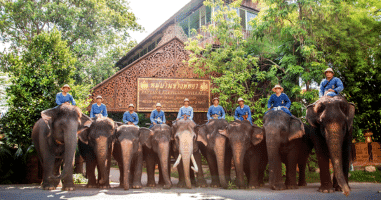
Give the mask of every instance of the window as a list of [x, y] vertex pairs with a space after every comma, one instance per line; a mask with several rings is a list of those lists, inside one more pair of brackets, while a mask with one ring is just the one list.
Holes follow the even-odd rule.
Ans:
[[190, 19], [186, 18], [184, 20], [179, 23], [179, 24], [183, 29], [184, 33], [189, 37], [189, 26], [188, 28], [189, 24], [189, 20]]
[[192, 36], [192, 30], [195, 29], [197, 31], [200, 27], [200, 14], [199, 10], [196, 10], [190, 17], [189, 19], [190, 23], [190, 33]]
[[205, 6], [206, 14], [206, 22], [207, 24], [211, 22], [211, 15], [212, 11], [211, 7], [207, 6], [206, 8]]
[[247, 30], [253, 30], [252, 26], [249, 24], [250, 21], [257, 16], [257, 14], [253, 12], [247, 11], [246, 17], [247, 25]]
[[246, 11], [242, 9], [239, 9], [239, 15], [241, 19], [241, 25], [244, 30], [246, 30]]

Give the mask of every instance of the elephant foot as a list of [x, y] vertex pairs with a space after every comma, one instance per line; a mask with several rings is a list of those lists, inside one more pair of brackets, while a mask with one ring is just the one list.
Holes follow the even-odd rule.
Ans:
[[100, 185], [99, 188], [102, 189], [109, 189], [110, 187], [110, 185], [108, 184], [106, 185]]
[[298, 189], [299, 188], [296, 184], [294, 185], [286, 185], [286, 188], [289, 189]]
[[135, 189], [141, 189], [142, 187], [142, 186], [141, 182], [135, 182], [132, 184], [132, 188]]
[[322, 193], [333, 193], [334, 192], [334, 188], [329, 186], [320, 186], [318, 191]]
[[271, 185], [271, 189], [276, 190], [285, 190], [286, 189], [286, 185], [283, 183], [277, 183], [273, 185]]
[[299, 186], [303, 187], [308, 185], [307, 184], [304, 180], [304, 182], [299, 182], [298, 185]]
[[172, 185], [173, 184], [164, 184], [163, 187], [163, 189], [171, 189]]
[[177, 187], [182, 188], [186, 188], [186, 184], [185, 181], [179, 181], [177, 185]]
[[248, 188], [251, 189], [256, 189], [261, 187], [261, 185], [257, 183], [249, 183]]
[[52, 184], [43, 184], [42, 187], [43, 190], [54, 190], [57, 188]]
[[149, 187], [153, 187], [151, 188], [156, 187], [156, 183], [152, 182], [154, 183], [146, 183], [148, 184], [145, 186]]
[[197, 186], [203, 188], [204, 188], [208, 187], [207, 183], [205, 179], [199, 179], [197, 182]]
[[65, 186], [61, 189], [64, 191], [74, 191], [75, 190], [75, 186]]
[[98, 188], [98, 185], [96, 184], [87, 184], [86, 187], [89, 188]]
[[210, 185], [210, 187], [214, 188], [218, 188], [221, 187], [220, 183], [216, 181], [212, 181]]

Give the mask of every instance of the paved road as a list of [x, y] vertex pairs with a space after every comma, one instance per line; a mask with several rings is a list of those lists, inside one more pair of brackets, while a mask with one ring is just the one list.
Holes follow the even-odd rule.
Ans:
[[160, 188], [145, 188], [138, 190], [137, 189], [125, 191], [117, 187], [118, 183], [112, 183], [112, 188], [103, 190], [95, 189], [89, 189], [82, 185], [78, 185], [75, 191], [68, 192], [66, 191], [61, 191], [59, 187], [57, 190], [49, 191], [41, 190], [39, 186], [35, 185], [0, 185], [0, 200], [6, 199], [10, 199], [14, 200], [18, 199], [22, 200], [37, 199], [76, 199], [85, 200], [89, 199], [94, 200], [119, 199], [167, 199], [165, 200], [174, 199], [178, 200], [183, 199], [267, 199], [306, 199], [310, 200], [335, 199], [362, 199], [381, 200], [381, 193], [377, 192], [381, 190], [381, 184], [367, 183], [350, 183], [352, 190], [349, 197], [345, 197], [342, 193], [338, 192], [327, 194], [318, 193], [316, 190], [319, 185], [318, 183], [310, 184], [306, 187], [296, 190], [273, 191], [266, 184], [263, 188], [252, 190], [227, 190], [211, 188], [203, 188], [183, 189], [175, 187], [169, 190], [164, 190]]

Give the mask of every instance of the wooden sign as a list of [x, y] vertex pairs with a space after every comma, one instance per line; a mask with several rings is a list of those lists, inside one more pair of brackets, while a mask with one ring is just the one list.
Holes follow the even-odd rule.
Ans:
[[184, 105], [184, 99], [187, 98], [190, 100], [189, 105], [193, 108], [194, 112], [207, 112], [210, 105], [210, 80], [196, 79], [185, 79], [163, 78], [138, 78], [137, 99], [137, 111], [142, 112], [150, 112], [155, 109], [156, 103], [161, 103], [163, 112], [178, 112], [180, 108]]
[[381, 147], [380, 143], [376, 142], [373, 142], [371, 143], [372, 147], [373, 161], [377, 163], [381, 163]]
[[359, 162], [365, 162], [369, 161], [368, 146], [368, 144], [366, 143], [357, 143], [355, 144], [356, 154], [356, 161]]

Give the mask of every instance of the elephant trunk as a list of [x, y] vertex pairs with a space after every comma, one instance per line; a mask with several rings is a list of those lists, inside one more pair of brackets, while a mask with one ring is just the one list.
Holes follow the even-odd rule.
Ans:
[[73, 123], [68, 125], [68, 130], [64, 132], [64, 140], [65, 150], [63, 158], [64, 162], [64, 165], [62, 173], [58, 176], [53, 176], [49, 178], [53, 179], [65, 179], [67, 176], [72, 175], [73, 171], [74, 161], [76, 148], [77, 146], [77, 129], [75, 128], [70, 128], [73, 127], [77, 127], [78, 125]]
[[244, 178], [244, 172], [243, 168], [244, 158], [245, 153], [244, 148], [242, 143], [237, 143], [232, 146], [233, 151], [233, 156], [235, 168], [237, 176], [237, 185], [239, 188], [243, 188], [245, 187]]
[[164, 180], [165, 184], [164, 188], [169, 190], [172, 184], [170, 179], [168, 166], [169, 156], [169, 141], [167, 142], [159, 143], [158, 153], [161, 167]]
[[133, 149], [133, 145], [132, 141], [125, 140], [121, 142], [122, 159], [123, 167], [123, 181], [124, 185], [123, 186], [125, 190], [129, 190], [130, 178], [130, 173], [132, 157], [133, 157], [132, 153]]
[[350, 193], [350, 189], [344, 176], [343, 169], [343, 165], [342, 158], [343, 160], [342, 153], [343, 140], [341, 137], [342, 134], [337, 132], [336, 127], [333, 127], [326, 130], [327, 135], [326, 142], [327, 140], [327, 144], [330, 154], [332, 163], [334, 170], [334, 174], [340, 187], [341, 187], [343, 192], [347, 197]]
[[[187, 188], [190, 189], [192, 188], [191, 184], [190, 175], [190, 163], [191, 155], [193, 152], [193, 148], [191, 147], [190, 150], [180, 150], [180, 153], [182, 157], [184, 172], [184, 176]], [[194, 145], [190, 145], [192, 146]]]
[[108, 147], [107, 138], [102, 137], [95, 139], [97, 140], [96, 143], [95, 148], [94, 148], [97, 160], [98, 170], [99, 168], [98, 177], [100, 177], [98, 181], [99, 184], [102, 185], [106, 184], [107, 176], [107, 167], [106, 169], [107, 163]]
[[220, 137], [216, 137], [216, 142], [214, 143], [219, 144], [214, 146], [214, 151], [216, 155], [217, 164], [219, 176], [220, 183], [222, 187], [222, 188], [226, 189], [228, 188], [228, 184], [227, 184], [224, 172], [224, 167], [225, 161], [224, 163], [225, 152], [225, 148], [226, 138], [223, 136], [218, 136]]

